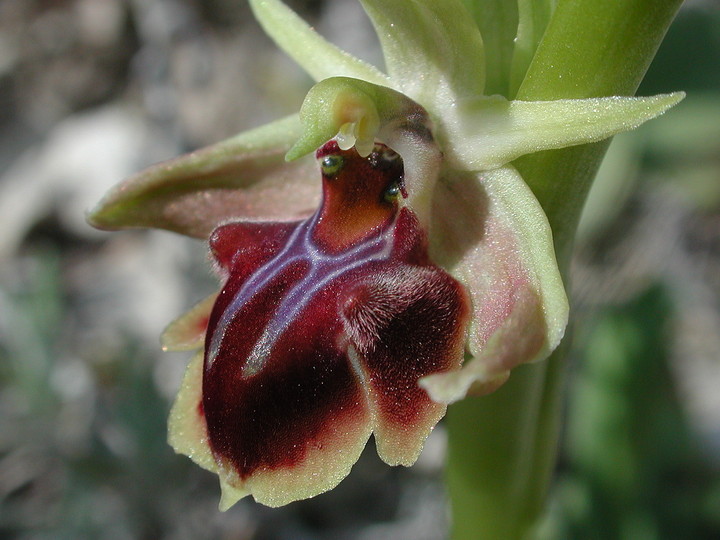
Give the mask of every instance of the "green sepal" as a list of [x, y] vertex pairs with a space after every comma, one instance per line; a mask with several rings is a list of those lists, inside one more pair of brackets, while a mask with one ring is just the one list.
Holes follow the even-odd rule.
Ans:
[[484, 88], [485, 66], [483, 42], [478, 28], [462, 2], [458, 0], [361, 0], [377, 32], [383, 51], [387, 70], [394, 87], [421, 104], [433, 114], [438, 114], [442, 106], [460, 97], [481, 94]]
[[330, 43], [321, 36], [295, 13], [279, 0], [250, 0], [250, 5], [256, 18], [268, 35], [316, 81], [335, 76], [346, 76], [359, 78], [380, 84], [388, 84], [388, 77], [373, 66], [355, 57]]
[[282, 157], [301, 134], [301, 125], [297, 114], [243, 133], [216, 144], [150, 167], [115, 186], [87, 215], [88, 222], [98, 228], [108, 230], [143, 227], [160, 228], [203, 239], [219, 224], [233, 218], [259, 218], [292, 219], [313, 211], [319, 198], [319, 176], [313, 159], [308, 159], [289, 164]]
[[511, 370], [521, 364], [544, 359], [558, 346], [564, 334], [568, 319], [569, 305], [556, 260], [551, 229], [542, 208], [525, 182], [514, 167], [508, 166], [489, 171], [474, 173], [457, 173], [454, 178], [444, 177], [436, 188], [430, 242], [432, 259], [447, 269], [466, 287], [473, 305], [473, 313], [468, 332], [467, 358], [461, 370], [428, 376], [420, 382], [434, 400], [444, 403], [454, 403], [469, 394], [483, 394], [494, 390], [506, 380]]

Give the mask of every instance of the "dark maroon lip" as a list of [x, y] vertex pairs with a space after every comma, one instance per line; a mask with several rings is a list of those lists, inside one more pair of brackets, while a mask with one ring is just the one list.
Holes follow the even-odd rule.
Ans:
[[[469, 314], [469, 302], [460, 284], [428, 259], [426, 234], [411, 209], [387, 202], [376, 221], [366, 219], [369, 208], [341, 197], [367, 197], [361, 188], [379, 194], [389, 185], [401, 182], [402, 162], [385, 145], [378, 145], [370, 156], [362, 159], [353, 149], [342, 151], [334, 140], [317, 150], [317, 158], [337, 153], [345, 156], [342, 172], [332, 178], [322, 177], [326, 190], [331, 182], [340, 200], [341, 217], [361, 225], [345, 242], [338, 241], [343, 219], [325, 231], [335, 247], [331, 249], [315, 235], [325, 200], [314, 216], [300, 222], [235, 222], [218, 227], [211, 236], [211, 252], [228, 277], [208, 321], [201, 402], [210, 447], [217, 462], [230, 466], [241, 485], [257, 472], [302, 469], [311, 454], [364, 444], [372, 430], [387, 462], [411, 462], [429, 431], [443, 414], [445, 406], [432, 402], [417, 382], [426, 375], [458, 368], [462, 360], [465, 327]], [[307, 483], [316, 482], [318, 474], [333, 477], [338, 471], [305, 471]]]

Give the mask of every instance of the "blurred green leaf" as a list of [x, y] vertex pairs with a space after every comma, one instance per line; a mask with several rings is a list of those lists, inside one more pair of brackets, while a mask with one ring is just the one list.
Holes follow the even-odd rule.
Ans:
[[568, 471], [561, 481], [558, 494], [560, 508], [551, 537], [564, 539], [611, 538], [620, 540], [653, 539], [664, 540], [717, 538], [720, 531], [710, 515], [699, 514], [704, 502], [718, 480], [700, 454], [684, 411], [676, 394], [673, 379], [668, 365], [672, 303], [665, 290], [659, 286], [654, 286], [621, 306], [605, 310], [578, 341], [582, 352], [579, 371], [571, 386], [567, 439]]

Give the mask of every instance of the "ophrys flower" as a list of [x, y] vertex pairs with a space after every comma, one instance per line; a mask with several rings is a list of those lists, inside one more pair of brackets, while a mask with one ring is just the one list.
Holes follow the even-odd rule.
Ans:
[[[551, 231], [540, 205], [509, 161], [525, 153], [599, 140], [636, 125], [673, 105], [680, 96], [522, 102], [484, 95], [484, 53], [481, 35], [460, 1], [364, 0], [385, 52], [387, 75], [328, 44], [277, 0], [259, 0], [250, 2], [268, 32], [319, 81], [307, 96], [299, 118], [294, 116], [141, 173], [107, 196], [90, 219], [100, 227], [155, 226], [210, 239], [211, 248], [226, 281], [218, 299], [204, 302], [167, 330], [166, 347], [190, 347], [205, 340], [205, 354], [192, 362], [171, 420], [171, 443], [200, 464], [220, 474], [226, 507], [248, 492], [267, 504], [280, 504], [329, 489], [345, 475], [373, 429], [382, 455], [389, 463], [411, 463], [447, 403], [499, 387], [518, 364], [544, 358], [558, 345], [567, 323], [568, 305], [554, 256]], [[320, 204], [317, 165], [305, 155], [320, 147], [322, 161], [332, 156], [340, 159], [339, 175], [355, 188], [335, 191], [328, 181], [337, 162], [325, 162], [324, 198]], [[397, 398], [407, 401], [403, 421], [385, 430], [388, 411], [378, 404]], [[380, 142], [400, 155], [395, 165], [380, 173], [371, 164], [383, 162]], [[346, 255], [363, 252], [369, 238], [380, 245], [365, 258]], [[272, 400], [285, 387], [288, 400]], [[396, 324], [411, 331], [386, 330]], [[324, 146], [334, 137], [339, 148]]]

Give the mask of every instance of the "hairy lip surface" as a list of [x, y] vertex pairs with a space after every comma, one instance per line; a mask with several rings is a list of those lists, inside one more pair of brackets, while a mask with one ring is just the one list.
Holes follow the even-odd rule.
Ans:
[[[329, 490], [346, 475], [372, 432], [381, 457], [389, 463], [410, 465], [417, 457], [425, 439], [446, 408], [432, 401], [418, 385], [420, 377], [460, 367], [469, 306], [462, 286], [427, 258], [427, 239], [412, 211], [402, 205], [402, 161], [381, 146], [366, 159], [353, 150], [341, 151], [333, 141], [318, 151], [319, 159], [330, 154], [342, 157], [342, 168], [323, 175], [323, 204], [308, 220], [286, 223], [235, 222], [218, 227], [211, 237], [211, 250], [227, 278], [211, 313], [206, 339], [201, 400], [193, 414], [205, 425], [209, 445], [222, 481], [239, 490], [247, 490], [263, 503], [280, 504]], [[352, 204], [372, 216], [369, 220], [339, 212], [348, 206], [328, 204], [350, 194], [356, 199]], [[286, 487], [278, 486], [277, 477], [295, 475]], [[331, 241], [336, 230], [343, 241]]]

